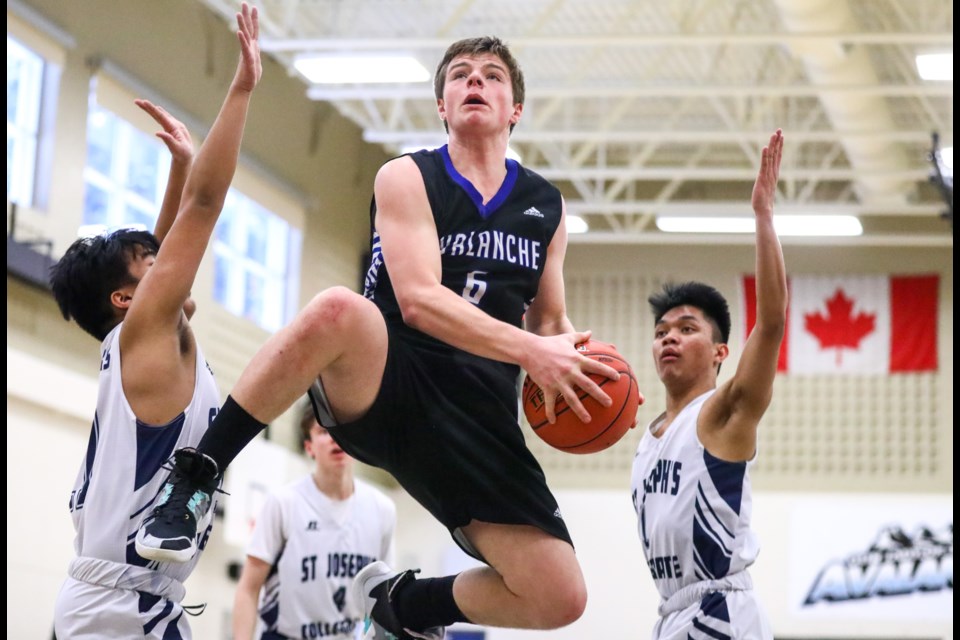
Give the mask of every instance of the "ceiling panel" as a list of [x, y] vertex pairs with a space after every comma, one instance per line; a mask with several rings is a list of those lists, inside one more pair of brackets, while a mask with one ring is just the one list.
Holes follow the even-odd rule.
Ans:
[[[953, 50], [953, 10], [949, 0], [529, 0], [267, 0], [258, 4], [262, 14], [262, 49], [292, 70], [294, 55], [310, 52], [400, 52], [414, 54], [431, 72], [449, 44], [462, 37], [496, 35], [508, 42], [524, 70], [528, 90], [523, 117], [510, 142], [526, 164], [561, 187], [570, 212], [585, 217], [592, 231], [571, 238], [572, 242], [678, 243], [698, 240], [657, 231], [655, 215], [726, 215], [749, 212], [748, 200], [761, 148], [774, 128], [783, 127], [786, 138], [778, 211], [808, 214], [836, 212], [857, 214], [864, 223], [865, 235], [837, 242], [883, 246], [952, 246], [952, 220], [944, 217], [947, 206], [941, 192], [930, 182], [932, 135], [936, 131], [942, 146], [953, 146], [953, 83], [921, 81], [913, 59], [917, 53]], [[328, 101], [363, 129], [365, 139], [394, 153], [408, 147], [443, 144], [445, 138], [430, 84], [307, 86], [304, 91], [314, 99]], [[230, 20], [240, 4], [231, 0], [200, 0]], [[750, 237], [722, 236], [711, 242], [748, 243]], [[788, 239], [797, 244], [820, 244], [818, 239]]]

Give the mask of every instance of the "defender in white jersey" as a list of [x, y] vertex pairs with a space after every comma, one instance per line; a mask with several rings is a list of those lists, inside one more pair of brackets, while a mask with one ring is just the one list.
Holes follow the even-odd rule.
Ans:
[[[98, 401], [87, 452], [69, 503], [76, 531], [76, 553], [55, 606], [55, 632], [58, 640], [90, 640], [106, 638], [145, 638], [171, 640], [191, 637], [183, 607], [184, 581], [198, 560], [183, 564], [147, 560], [139, 554], [134, 538], [145, 515], [166, 497], [163, 490], [173, 455], [182, 474], [200, 477], [212, 464], [190, 449], [199, 442], [219, 408], [219, 392], [189, 323], [195, 309], [190, 291], [234, 173], [251, 93], [260, 78], [257, 13], [244, 4], [237, 16], [242, 56], [222, 109], [194, 160], [192, 141], [184, 125], [145, 99], [136, 102], [164, 128], [158, 134], [173, 156], [168, 184], [154, 233], [129, 229], [75, 241], [51, 271], [51, 288], [65, 319], [73, 318], [81, 328], [102, 341]], [[204, 483], [210, 492], [190, 502], [203, 510], [192, 545], [202, 549], [210, 532], [213, 497], [218, 481]]]
[[[120, 353], [122, 323], [112, 330], [103, 342], [98, 401], [87, 452], [69, 501], [76, 533], [75, 546], [77, 557], [72, 560], [56, 605], [56, 630], [59, 638], [107, 637], [126, 638], [149, 637], [191, 637], [180, 603], [184, 596], [183, 581], [189, 576], [199, 559], [199, 554], [186, 564], [148, 561], [136, 554], [134, 537], [144, 511], [153, 504], [168, 473], [164, 464], [175, 450], [196, 445], [219, 406], [220, 396], [213, 376], [197, 345], [194, 395], [177, 418], [162, 426], [147, 425], [137, 418], [124, 393]], [[202, 548], [212, 528], [212, 508], [199, 526]]]
[[698, 282], [670, 285], [649, 300], [655, 317], [654, 363], [666, 391], [667, 410], [652, 422], [640, 441], [632, 470], [632, 498], [638, 518], [638, 529], [649, 571], [660, 593], [659, 618], [652, 637], [656, 639], [771, 640], [772, 630], [754, 592], [747, 569], [756, 559], [760, 547], [750, 527], [752, 496], [748, 470], [756, 456], [758, 424], [770, 401], [786, 319], [787, 294], [785, 268], [780, 244], [773, 225], [773, 212], [783, 141], [782, 132], [777, 129], [764, 149], [751, 200], [756, 218], [756, 319], [732, 379], [717, 387], [719, 368], [729, 354], [730, 316], [726, 300], [716, 289]]
[[301, 433], [304, 450], [316, 462], [310, 475], [286, 486], [268, 497], [257, 519], [236, 595], [233, 616], [234, 639], [251, 640], [255, 637], [258, 600], [263, 640], [322, 638], [345, 640], [357, 637], [363, 618], [363, 603], [353, 600], [349, 587], [356, 574], [366, 565], [379, 560], [391, 563], [394, 555], [395, 505], [385, 494], [353, 476], [354, 461], [334, 441], [327, 430], [317, 423], [311, 404], [306, 404], [301, 419]]

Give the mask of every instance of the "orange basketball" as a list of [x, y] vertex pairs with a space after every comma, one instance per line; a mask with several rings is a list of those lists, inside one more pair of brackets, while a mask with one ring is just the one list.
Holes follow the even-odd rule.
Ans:
[[551, 425], [546, 417], [543, 393], [538, 385], [526, 375], [522, 389], [522, 402], [525, 415], [533, 431], [548, 444], [562, 451], [579, 454], [594, 453], [607, 448], [619, 441], [628, 430], [634, 426], [638, 407], [642, 403], [636, 378], [630, 366], [613, 344], [590, 340], [576, 346], [583, 355], [612, 367], [620, 373], [619, 380], [613, 380], [597, 374], [589, 374], [613, 401], [610, 407], [605, 407], [582, 390], [578, 390], [578, 396], [591, 416], [591, 422], [585, 423], [573, 412], [561, 396], [555, 404], [556, 422]]

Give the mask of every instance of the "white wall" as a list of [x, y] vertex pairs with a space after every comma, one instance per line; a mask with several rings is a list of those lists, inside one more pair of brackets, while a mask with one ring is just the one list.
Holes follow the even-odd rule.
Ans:
[[[761, 542], [761, 553], [750, 574], [778, 638], [953, 638], [952, 590], [868, 599], [861, 602], [823, 603], [804, 612], [800, 604], [810, 585], [809, 576], [832, 558], [865, 549], [877, 527], [875, 522], [863, 521], [882, 506], [884, 522], [900, 522], [908, 528], [918, 520], [935, 527], [953, 521], [952, 496], [843, 494], [761, 492], [754, 495], [753, 523]], [[568, 627], [552, 631], [528, 631], [487, 628], [486, 640], [621, 640], [649, 638], [654, 624], [659, 597], [644, 563], [627, 477], [622, 491], [598, 490], [560, 490], [555, 492], [575, 544], [588, 586], [588, 606], [582, 618]], [[474, 562], [458, 549], [443, 527], [430, 519], [424, 510], [399, 490], [392, 495], [398, 504], [399, 565], [422, 568], [422, 577], [440, 575], [470, 566]], [[813, 554], [797, 535], [805, 530], [796, 520], [808, 512], [811, 504], [834, 516], [815, 525], [835, 545], [819, 544], [823, 552]], [[847, 515], [836, 517], [836, 509], [846, 510]], [[917, 614], [938, 607], [936, 614]], [[463, 562], [458, 568], [452, 557]]]

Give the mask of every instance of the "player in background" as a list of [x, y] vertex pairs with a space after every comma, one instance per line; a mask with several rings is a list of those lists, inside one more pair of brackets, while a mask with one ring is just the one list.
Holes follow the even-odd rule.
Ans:
[[393, 563], [396, 508], [389, 496], [354, 476], [354, 460], [337, 445], [326, 428], [319, 426], [310, 403], [305, 403], [301, 412], [300, 435], [305, 452], [314, 462], [311, 474], [286, 486], [269, 496], [257, 518], [236, 594], [233, 615], [234, 640], [253, 640], [257, 624], [258, 608], [263, 630], [260, 640], [276, 640], [309, 638], [352, 639], [364, 616], [363, 603], [355, 601], [349, 590], [350, 582], [364, 566], [378, 560]]

